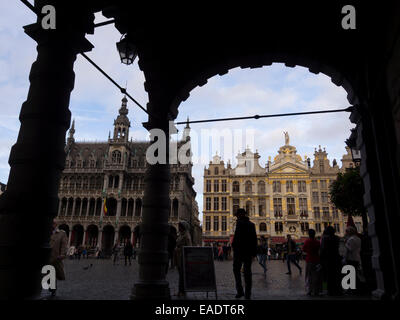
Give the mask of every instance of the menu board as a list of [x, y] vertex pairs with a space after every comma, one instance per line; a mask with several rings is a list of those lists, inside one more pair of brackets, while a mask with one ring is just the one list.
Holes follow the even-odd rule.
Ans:
[[216, 291], [216, 279], [215, 274], [214, 259], [212, 247], [189, 247], [183, 247], [183, 259], [184, 285], [185, 291], [198, 291], [209, 292]]

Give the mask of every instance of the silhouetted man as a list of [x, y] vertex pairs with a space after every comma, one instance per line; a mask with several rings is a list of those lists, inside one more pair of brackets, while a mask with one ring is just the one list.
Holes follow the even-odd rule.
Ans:
[[[244, 294], [246, 299], [250, 299], [251, 295], [252, 279], [251, 267], [252, 259], [257, 255], [257, 237], [254, 223], [250, 222], [246, 212], [243, 208], [237, 210], [236, 216], [237, 218], [237, 223], [233, 241], [232, 243], [233, 253], [233, 270], [235, 278], [237, 294], [235, 298], [241, 298]], [[244, 293], [241, 278], [241, 272], [242, 265], [244, 265], [245, 291]]]

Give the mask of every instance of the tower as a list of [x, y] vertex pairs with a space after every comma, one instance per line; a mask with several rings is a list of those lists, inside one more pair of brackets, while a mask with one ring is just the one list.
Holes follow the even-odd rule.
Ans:
[[114, 125], [113, 142], [128, 142], [129, 132], [130, 122], [127, 116], [128, 112], [127, 105], [127, 99], [125, 95], [122, 100], [121, 108], [119, 110], [119, 114], [115, 120], [114, 121]]

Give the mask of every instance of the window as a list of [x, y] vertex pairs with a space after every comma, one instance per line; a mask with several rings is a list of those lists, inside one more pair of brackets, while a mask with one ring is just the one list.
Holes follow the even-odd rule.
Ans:
[[283, 232], [283, 223], [281, 222], [275, 222], [275, 231], [276, 233], [280, 233]]
[[324, 207], [322, 208], [323, 218], [325, 219], [329, 218], [329, 207]]
[[290, 197], [288, 198], [287, 199], [287, 209], [288, 215], [294, 215], [295, 213], [295, 198]]
[[299, 198], [299, 202], [300, 216], [305, 217], [309, 216], [308, 215], [307, 204], [307, 198]]
[[246, 181], [245, 186], [245, 192], [247, 193], [251, 193], [252, 191], [252, 185], [251, 181]]
[[219, 180], [214, 180], [214, 192], [219, 192]]
[[340, 225], [336, 223], [335, 225], [334, 223], [334, 227], [337, 233], [340, 233]]
[[239, 192], [240, 188], [239, 187], [239, 183], [238, 181], [234, 181], [232, 185], [233, 187], [233, 192]]
[[220, 230], [219, 229], [219, 218], [218, 216], [214, 216], [213, 221], [214, 219], [214, 226], [213, 230], [216, 231]]
[[259, 227], [259, 231], [262, 232], [268, 231], [267, 230], [267, 228], [266, 223], [260, 223]]
[[314, 203], [318, 203], [319, 201], [319, 193], [317, 192], [312, 192], [312, 200]]
[[306, 192], [306, 181], [298, 181], [298, 192]]
[[211, 192], [211, 180], [206, 180], [206, 192]]
[[332, 207], [332, 215], [334, 219], [338, 219], [339, 218], [338, 213], [338, 209], [336, 207]]
[[246, 204], [246, 211], [249, 216], [252, 214], [252, 203], [251, 201], [247, 201]]
[[320, 233], [321, 231], [321, 224], [320, 223], [316, 223], [315, 225], [315, 229], [317, 233]]
[[274, 211], [274, 216], [277, 217], [282, 217], [282, 199], [280, 198], [275, 198], [273, 199]]
[[211, 229], [211, 218], [210, 216], [206, 216], [206, 224], [205, 222], [206, 231], [210, 231]]
[[120, 163], [121, 161], [121, 152], [117, 150], [116, 150], [112, 152], [112, 163]]
[[324, 172], [324, 161], [322, 160], [319, 161], [320, 172]]
[[214, 170], [214, 174], [217, 175], [219, 174], [219, 171], [218, 167], [215, 167]]
[[318, 207], [314, 207], [313, 210], [314, 214], [314, 218], [315, 218], [319, 219], [320, 217], [320, 208]]
[[318, 184], [317, 180], [312, 180], [312, 189], [317, 189], [318, 188]]
[[326, 189], [327, 187], [327, 181], [325, 180], [320, 180], [320, 188], [322, 189]]
[[216, 197], [214, 199], [214, 210], [219, 210], [219, 199], [220, 198]]
[[259, 181], [258, 184], [258, 193], [263, 194], [265, 193], [265, 182], [263, 181]]
[[328, 193], [326, 192], [321, 192], [321, 202], [325, 204], [328, 203]]
[[261, 200], [260, 198], [259, 203], [259, 209], [258, 207], [259, 216], [265, 216], [265, 211], [266, 203], [265, 199], [263, 199]]
[[221, 190], [222, 192], [226, 192], [227, 190], [227, 182], [226, 180], [222, 180], [221, 183], [222, 183], [221, 186]]
[[304, 233], [308, 231], [309, 229], [309, 223], [305, 222], [307, 223], [302, 222], [301, 225], [301, 231]]
[[279, 181], [273, 181], [273, 192], [281, 192], [281, 182]]
[[227, 218], [226, 216], [222, 216], [222, 218], [221, 227], [222, 231], [226, 231], [227, 229]]
[[293, 192], [293, 181], [290, 180], [286, 182], [286, 192]]
[[90, 164], [90, 168], [95, 168], [96, 165], [95, 160], [91, 159], [90, 162], [89, 166]]
[[221, 200], [221, 209], [225, 211], [226, 209], [227, 211], [227, 199], [226, 197], [222, 197]]
[[247, 160], [245, 162], [245, 173], [247, 174], [251, 174], [253, 171], [252, 164], [253, 166], [253, 161]]
[[211, 210], [211, 198], [210, 197], [206, 197], [206, 210]]
[[234, 198], [232, 202], [233, 204], [233, 214], [234, 216], [239, 208], [240, 204], [240, 200], [236, 198]]

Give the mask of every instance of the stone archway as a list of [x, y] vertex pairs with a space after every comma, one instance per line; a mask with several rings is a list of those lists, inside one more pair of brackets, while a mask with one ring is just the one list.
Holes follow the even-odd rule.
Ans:
[[90, 248], [94, 248], [97, 246], [98, 240], [99, 230], [97, 226], [92, 224], [88, 226], [86, 232], [87, 232], [86, 243]]
[[73, 226], [72, 230], [71, 241], [71, 245], [73, 245], [76, 247], [82, 245], [84, 236], [84, 228], [82, 225], [78, 224], [77, 224]]
[[126, 244], [126, 243], [131, 241], [131, 229], [128, 225], [124, 225], [120, 227], [118, 235], [118, 242], [121, 244]]

